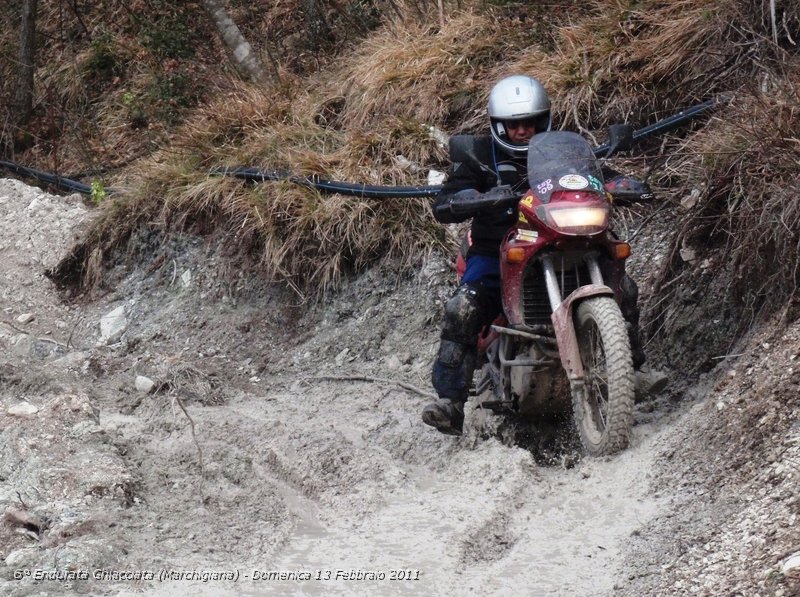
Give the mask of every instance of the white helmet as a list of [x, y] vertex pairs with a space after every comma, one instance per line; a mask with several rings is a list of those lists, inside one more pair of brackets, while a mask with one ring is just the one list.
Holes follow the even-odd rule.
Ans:
[[494, 86], [489, 96], [488, 107], [492, 136], [497, 144], [507, 152], [518, 157], [526, 156], [528, 149], [527, 143], [523, 145], [512, 143], [508, 137], [503, 121], [535, 119], [536, 123], [536, 132], [543, 132], [551, 129], [550, 101], [546, 91], [539, 81], [531, 77], [522, 75], [515, 75], [503, 79]]

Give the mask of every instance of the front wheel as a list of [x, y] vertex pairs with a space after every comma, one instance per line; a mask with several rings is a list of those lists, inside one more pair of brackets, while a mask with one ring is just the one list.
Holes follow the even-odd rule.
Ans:
[[584, 384], [572, 387], [573, 412], [582, 444], [588, 454], [596, 456], [614, 453], [627, 447], [631, 434], [634, 397], [634, 375], [629, 340], [624, 320], [617, 304], [612, 298], [603, 296], [587, 299], [579, 304], [576, 311], [576, 334], [584, 371]]

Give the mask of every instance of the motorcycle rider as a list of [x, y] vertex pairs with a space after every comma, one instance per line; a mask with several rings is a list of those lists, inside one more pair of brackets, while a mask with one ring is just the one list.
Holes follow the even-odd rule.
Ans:
[[[477, 340], [479, 331], [502, 312], [499, 253], [501, 242], [518, 217], [517, 207], [499, 207], [477, 210], [469, 208], [470, 200], [489, 195], [499, 198], [523, 194], [529, 187], [527, 179], [527, 160], [528, 144], [533, 135], [551, 130], [550, 99], [541, 83], [530, 76], [516, 75], [502, 79], [491, 90], [488, 103], [490, 135], [474, 136], [473, 153], [485, 168], [469, 162], [454, 162], [433, 207], [434, 217], [441, 223], [458, 223], [471, 218], [471, 243], [466, 258], [466, 268], [459, 287], [446, 305], [438, 354], [432, 370], [432, 381], [439, 398], [422, 410], [423, 422], [446, 434], [461, 435], [463, 426], [464, 409], [477, 360]], [[622, 314], [628, 322], [635, 369], [645, 361], [638, 332], [638, 290], [634, 281], [626, 274], [623, 286]]]

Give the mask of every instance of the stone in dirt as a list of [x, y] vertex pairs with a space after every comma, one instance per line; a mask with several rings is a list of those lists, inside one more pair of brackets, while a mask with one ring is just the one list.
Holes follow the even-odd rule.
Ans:
[[800, 576], [800, 552], [797, 552], [792, 555], [786, 560], [784, 562], [782, 566], [781, 571], [784, 575], [789, 576]]
[[145, 394], [152, 392], [155, 386], [155, 382], [149, 378], [145, 376], [138, 375], [135, 379], [135, 386], [138, 391]]
[[35, 516], [25, 510], [13, 506], [9, 506], [4, 513], [4, 521], [8, 524], [15, 527], [22, 527], [30, 529], [40, 529], [42, 525], [40, 520]]
[[98, 344], [103, 345], [114, 343], [121, 337], [127, 326], [127, 321], [124, 306], [121, 305], [105, 315], [101, 318], [100, 325], [101, 332]]
[[16, 319], [17, 322], [21, 324], [26, 324], [34, 320], [35, 319], [35, 315], [31, 313], [26, 313], [19, 315]]
[[33, 416], [39, 411], [38, 407], [26, 401], [23, 401], [7, 409], [7, 414], [15, 416]]

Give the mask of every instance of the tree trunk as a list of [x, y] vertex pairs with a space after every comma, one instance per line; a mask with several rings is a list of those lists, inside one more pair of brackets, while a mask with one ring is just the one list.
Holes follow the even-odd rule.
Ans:
[[16, 90], [14, 98], [14, 104], [16, 124], [20, 126], [27, 124], [31, 117], [33, 106], [35, 55], [37, 0], [23, 0], [19, 39], [18, 62], [18, 77]]
[[202, 4], [222, 38], [236, 67], [241, 72], [254, 82], [264, 83], [268, 80], [262, 63], [229, 15], [224, 5], [224, 0], [202, 0]]

